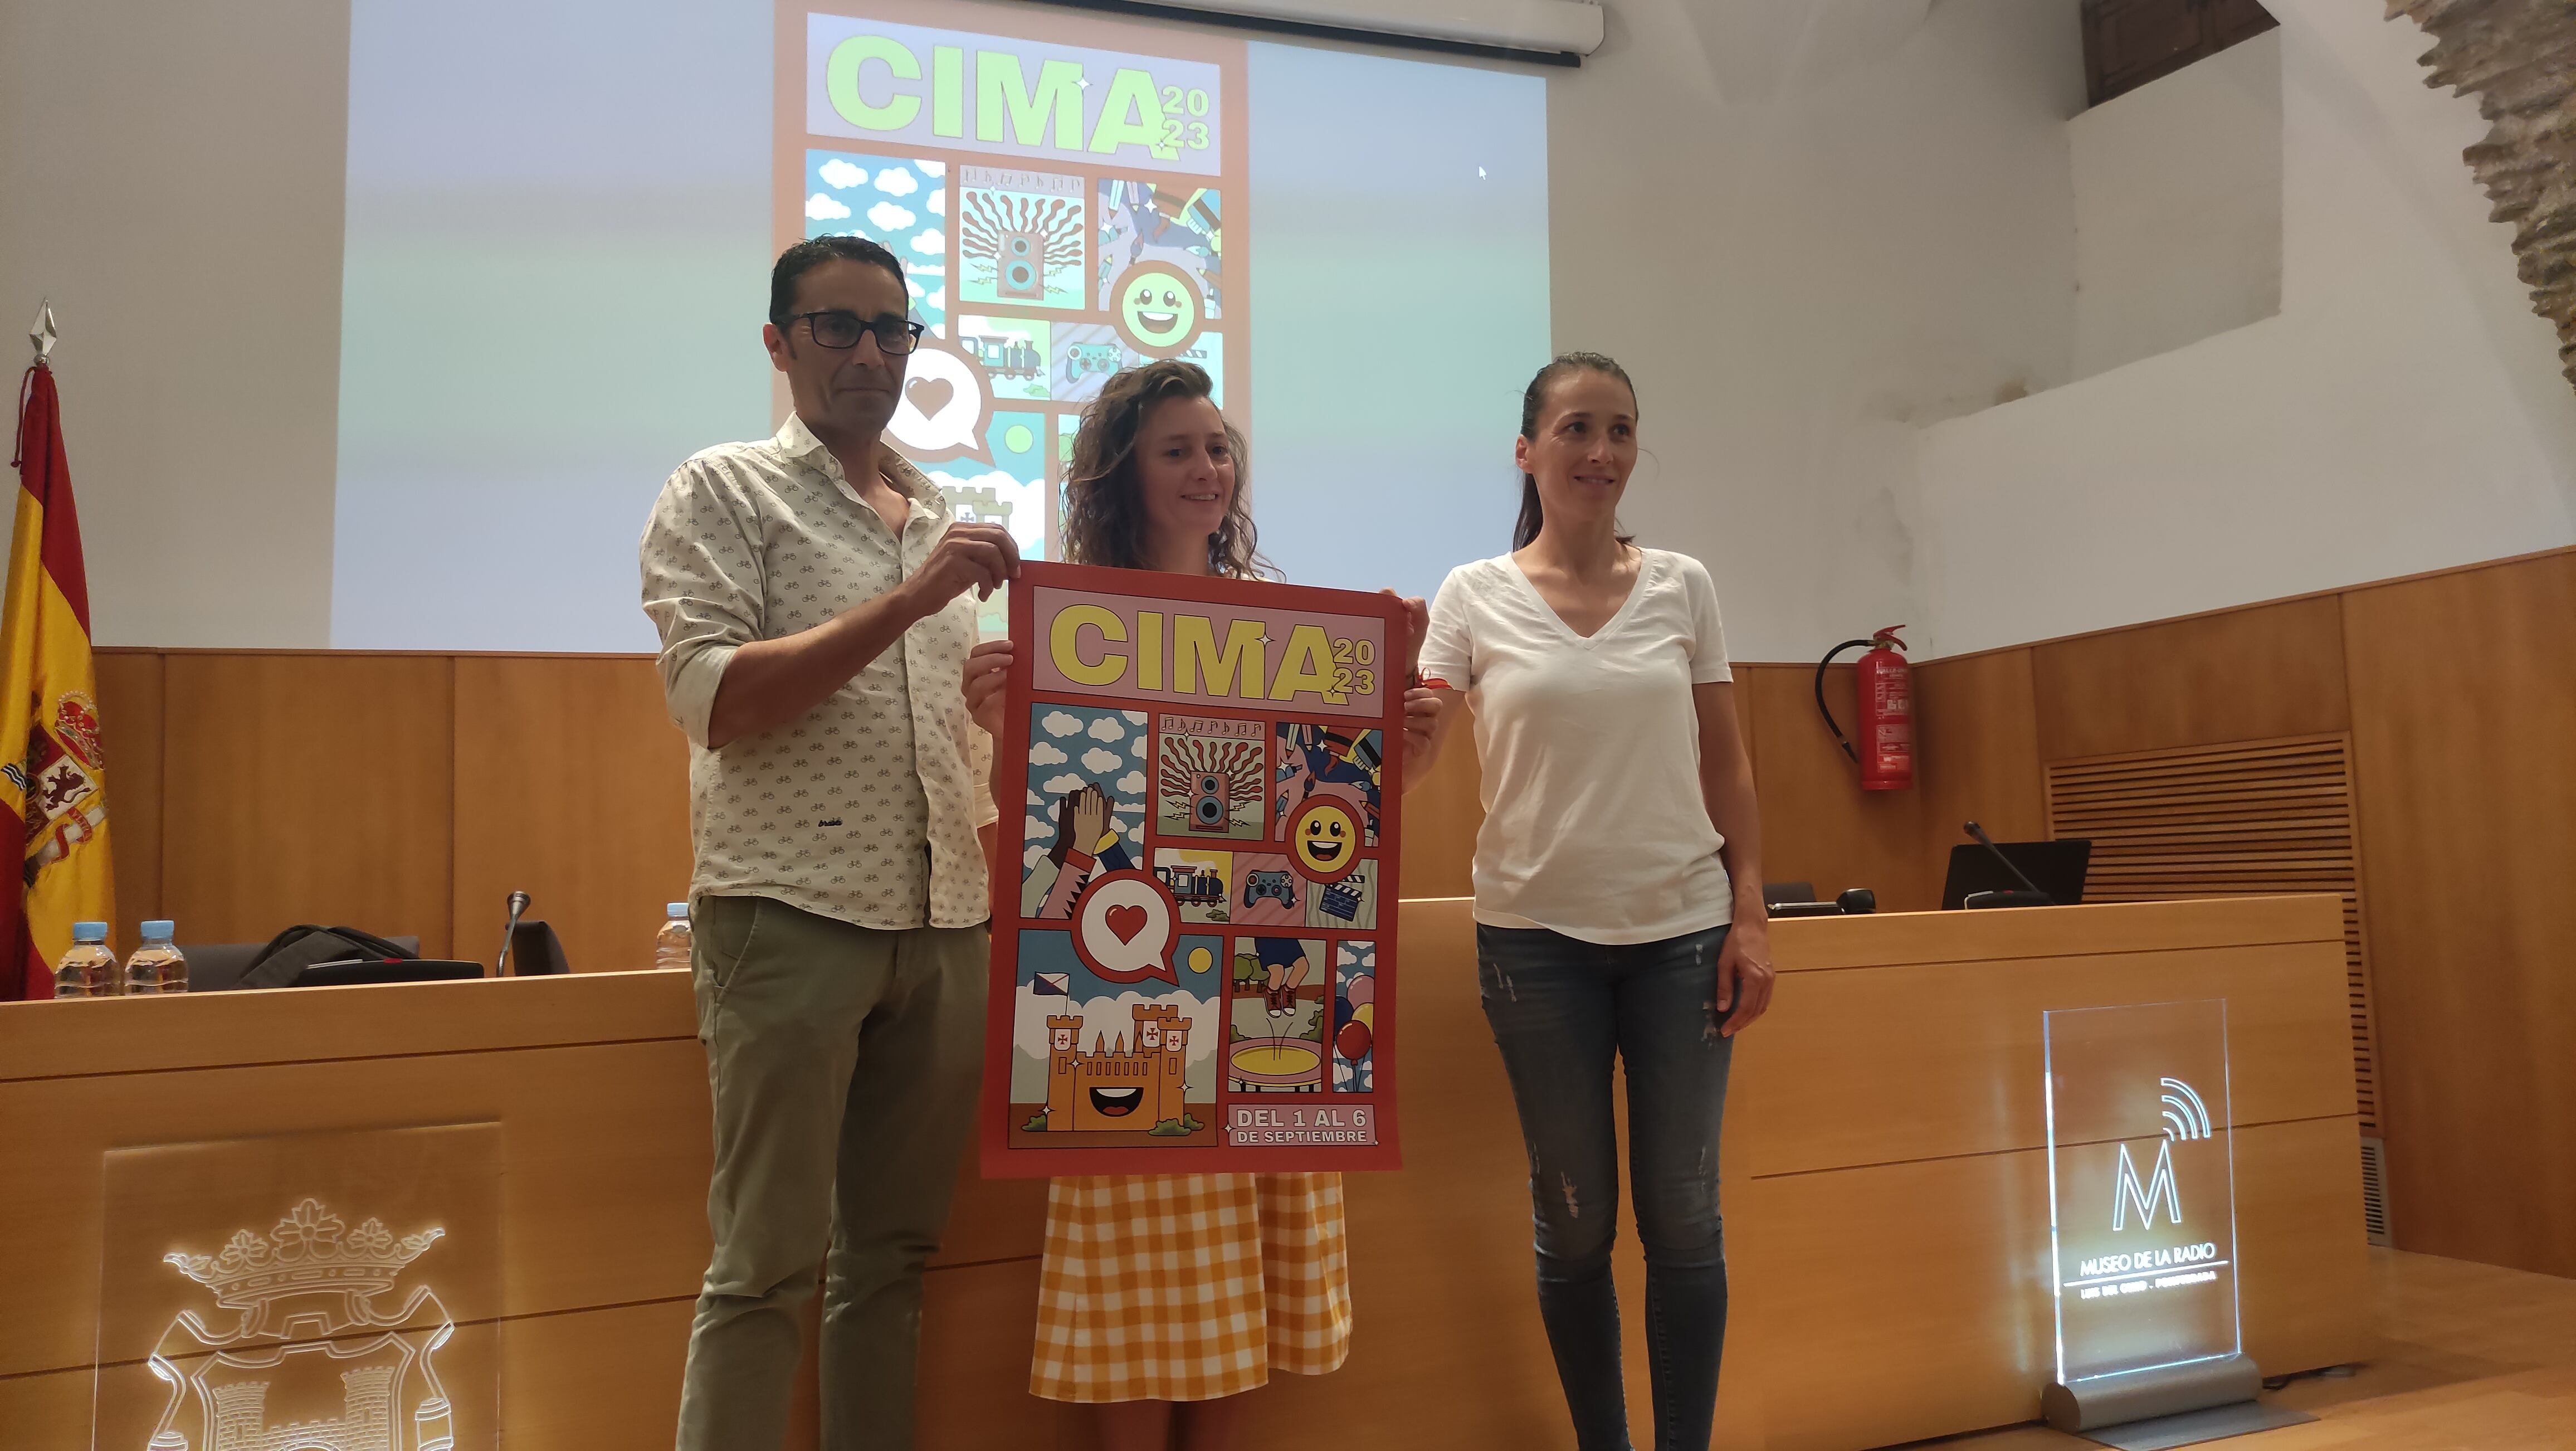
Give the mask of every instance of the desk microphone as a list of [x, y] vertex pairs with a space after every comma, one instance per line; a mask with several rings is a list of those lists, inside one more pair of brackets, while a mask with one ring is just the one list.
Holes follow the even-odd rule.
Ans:
[[2055, 905], [2053, 898], [2037, 887], [1988, 835], [1975, 820], [1964, 823], [1964, 831], [2003, 864], [2012, 877], [2021, 883], [2025, 892], [1991, 892], [1973, 894], [1962, 906], [1994, 907], [2036, 905]]
[[495, 976], [506, 975], [511, 944], [522, 915], [531, 903], [531, 896], [524, 891], [514, 890], [507, 899], [508, 916], [503, 945], [495, 969]]

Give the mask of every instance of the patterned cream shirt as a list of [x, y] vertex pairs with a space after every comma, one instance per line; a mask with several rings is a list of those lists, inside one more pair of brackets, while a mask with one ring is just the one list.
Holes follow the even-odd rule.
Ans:
[[974, 830], [998, 815], [985, 787], [991, 745], [965, 716], [961, 668], [976, 631], [972, 590], [918, 624], [811, 712], [791, 724], [707, 748], [708, 723], [724, 668], [742, 644], [802, 633], [892, 588], [924, 563], [952, 519], [938, 490], [911, 464], [894, 458], [887, 477], [912, 500], [899, 537], [859, 496], [830, 452], [793, 413], [773, 439], [708, 448], [680, 465], [664, 486], [639, 544], [643, 607], [661, 633], [659, 666], [669, 712], [691, 740], [692, 895], [760, 896], [862, 927], [885, 930], [978, 925], [989, 917], [987, 873]]

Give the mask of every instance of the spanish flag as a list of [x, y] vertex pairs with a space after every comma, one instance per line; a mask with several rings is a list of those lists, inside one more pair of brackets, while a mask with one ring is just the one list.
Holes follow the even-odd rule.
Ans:
[[0, 765], [0, 844], [14, 837], [23, 851], [22, 887], [0, 891], [0, 999], [51, 997], [53, 963], [68, 950], [75, 920], [114, 921], [101, 741], [82, 550], [61, 431], [58, 393], [50, 369], [40, 357], [25, 375], [14, 465], [21, 473], [4, 606], [0, 606], [0, 751], [18, 752]]

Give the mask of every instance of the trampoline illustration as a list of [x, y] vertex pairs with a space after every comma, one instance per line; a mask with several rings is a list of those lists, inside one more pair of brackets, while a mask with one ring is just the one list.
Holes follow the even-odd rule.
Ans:
[[1306, 1038], [1264, 1037], [1235, 1041], [1230, 1048], [1229, 1079], [1237, 1090], [1320, 1088], [1322, 1081], [1323, 1049], [1320, 1043]]

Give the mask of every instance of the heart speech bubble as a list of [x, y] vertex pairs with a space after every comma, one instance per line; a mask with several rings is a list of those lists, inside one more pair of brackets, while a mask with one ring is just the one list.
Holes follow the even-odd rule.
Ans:
[[905, 383], [888, 429], [906, 454], [923, 462], [970, 456], [989, 465], [994, 463], [984, 437], [989, 393], [979, 364], [941, 340], [924, 337], [907, 363]]
[[1073, 941], [1077, 954], [1096, 975], [1106, 981], [1124, 984], [1156, 979], [1178, 984], [1171, 958], [1177, 912], [1165, 886], [1147, 871], [1130, 870], [1104, 873], [1087, 884], [1076, 906]]

